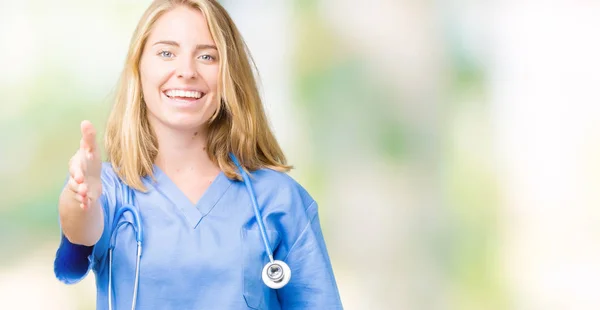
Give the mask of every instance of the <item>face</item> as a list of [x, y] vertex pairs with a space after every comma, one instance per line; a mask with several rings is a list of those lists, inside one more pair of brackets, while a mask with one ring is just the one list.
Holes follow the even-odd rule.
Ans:
[[189, 131], [203, 131], [208, 121], [217, 109], [217, 86], [219, 66], [217, 49], [211, 35], [205, 18], [200, 11], [181, 6], [163, 14], [156, 22], [146, 42], [140, 62], [141, 81], [144, 100], [147, 106], [149, 120], [155, 131], [167, 127], [174, 129]]

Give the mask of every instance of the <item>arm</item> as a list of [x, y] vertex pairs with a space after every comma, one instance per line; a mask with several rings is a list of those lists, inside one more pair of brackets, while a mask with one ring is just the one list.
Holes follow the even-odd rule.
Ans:
[[102, 207], [97, 199], [86, 209], [82, 209], [79, 202], [76, 200], [75, 195], [70, 189], [65, 188], [61, 194], [59, 200], [59, 214], [62, 231], [66, 237], [71, 243], [84, 246], [93, 246], [100, 239], [104, 226], [104, 217]]
[[99, 206], [98, 197], [102, 192], [101, 173], [102, 165], [99, 152], [96, 146], [95, 138], [95, 131], [91, 123], [84, 121], [81, 125], [81, 132], [82, 136], [80, 144], [80, 148], [71, 159], [69, 165], [70, 176], [67, 185], [63, 190], [59, 199], [59, 214], [62, 230], [68, 240], [75, 244], [90, 246], [94, 245], [100, 238], [102, 233], [104, 224], [102, 208]]
[[282, 308], [286, 310], [295, 309], [343, 309], [333, 271], [320, 224], [316, 202], [313, 202], [307, 210], [308, 222], [283, 260], [291, 267], [292, 277], [289, 283], [283, 288], [277, 291]]
[[99, 153], [95, 143], [95, 130], [89, 122], [82, 122], [81, 126], [82, 136], [80, 148], [71, 159], [69, 165], [69, 179], [59, 198], [58, 207], [61, 232], [61, 238], [59, 247], [56, 253], [54, 264], [54, 271], [57, 278], [61, 281], [68, 284], [76, 283], [85, 277], [94, 260], [94, 251], [103, 251], [97, 249], [97, 245], [104, 233], [106, 215], [104, 210], [107, 204], [107, 197], [102, 194], [103, 187], [102, 166]]

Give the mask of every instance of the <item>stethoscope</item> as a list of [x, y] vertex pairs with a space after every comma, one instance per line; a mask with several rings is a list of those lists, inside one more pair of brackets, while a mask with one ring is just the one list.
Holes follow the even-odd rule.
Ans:
[[[134, 229], [137, 246], [136, 262], [134, 286], [132, 301], [132, 310], [135, 309], [139, 284], [139, 279], [140, 271], [139, 267], [142, 253], [142, 227], [141, 218], [137, 209], [133, 204], [133, 191], [128, 188], [127, 192], [125, 204], [117, 210], [111, 235], [108, 253], [109, 254], [108, 295], [108, 309], [112, 310], [112, 254], [115, 247], [117, 232], [121, 226], [129, 224]], [[291, 279], [291, 269], [286, 263], [280, 260], [274, 260], [273, 254], [262, 218], [259, 210], [258, 205], [251, 182], [247, 174], [233, 154], [230, 154], [230, 157], [238, 169], [251, 199], [255, 215], [266, 251], [268, 255], [269, 261], [262, 269], [262, 281], [269, 287], [273, 289], [279, 289], [286, 285]], [[132, 217], [133, 223], [126, 221], [118, 222], [125, 212], [129, 212]]]

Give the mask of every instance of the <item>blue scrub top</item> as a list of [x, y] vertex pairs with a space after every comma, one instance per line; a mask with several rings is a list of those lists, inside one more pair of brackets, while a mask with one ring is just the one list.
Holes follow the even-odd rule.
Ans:
[[[192, 203], [160, 169], [155, 166], [155, 181], [148, 177], [144, 179], [148, 192], [134, 191], [134, 205], [138, 208], [143, 224], [143, 247], [140, 266], [140, 278], [137, 305], [139, 309], [343, 309], [321, 228], [316, 203], [303, 187], [286, 174], [267, 169], [255, 170], [251, 175], [252, 183], [275, 258], [286, 262], [292, 270], [291, 280], [284, 288], [276, 290], [266, 287], [261, 278], [262, 268], [269, 261], [255, 216], [249, 194], [243, 182], [229, 179], [221, 172], [196, 204]], [[67, 284], [78, 283], [91, 269], [96, 276], [97, 294], [97, 309], [108, 309], [108, 246], [116, 210], [124, 204], [127, 190], [108, 163], [103, 163], [102, 173], [103, 193], [100, 200], [105, 213], [104, 233], [98, 243], [92, 247], [71, 244], [63, 234], [54, 262], [54, 271], [57, 278]], [[130, 225], [122, 225], [117, 235], [113, 259], [113, 308], [118, 309], [131, 309], [136, 260], [136, 245], [134, 232]], [[119, 221], [131, 221], [130, 213], [125, 213]]]

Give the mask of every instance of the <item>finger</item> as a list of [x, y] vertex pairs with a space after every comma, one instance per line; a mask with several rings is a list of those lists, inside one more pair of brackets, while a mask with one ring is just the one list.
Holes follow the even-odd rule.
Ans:
[[88, 121], [86, 120], [81, 123], [82, 144], [83, 148], [83, 149], [90, 153], [91, 153], [95, 150], [96, 144], [96, 131], [92, 124]]
[[80, 203], [80, 207], [85, 210], [86, 209], [91, 205], [91, 202], [89, 198], [86, 199], [85, 198], [83, 203]]
[[74, 177], [74, 175], [78, 166], [80, 166], [79, 161], [79, 151], [77, 151], [74, 156], [70, 159], [68, 166], [70, 175], [72, 177]]
[[83, 137], [80, 140], [80, 146], [78, 151], [79, 156], [83, 157], [81, 158], [84, 159], [91, 160], [91, 154], [93, 154], [93, 152], [94, 146], [90, 147]]
[[69, 170], [70, 173], [72, 178], [78, 183], [80, 183], [84, 182], [84, 175], [85, 171], [83, 168], [84, 164], [80, 159], [76, 159], [70, 167]]
[[79, 184], [77, 193], [83, 197], [83, 198], [87, 198], [88, 194], [88, 188], [87, 183], [81, 183], [83, 184]]
[[75, 182], [80, 183], [82, 183], [84, 180], [84, 175], [82, 170], [80, 166], [78, 165], [74, 165], [69, 168], [70, 175], [72, 179], [73, 178]]
[[88, 144], [83, 137], [80, 141], [80, 146], [78, 152], [79, 157], [81, 157], [82, 161], [88, 160], [92, 160], [95, 147], [96, 146], [89, 147]]
[[84, 202], [88, 199], [87, 198], [82, 196], [83, 195], [77, 194], [75, 194], [75, 197], [74, 197], [77, 202], [82, 203], [86, 203]]
[[[83, 149], [85, 148], [83, 146], [77, 153], [77, 165], [75, 166], [79, 167], [80, 170], [83, 176], [85, 177], [87, 170], [87, 166], [86, 153], [89, 153]], [[83, 145], [83, 141], [79, 144]]]
[[72, 177], [70, 177], [67, 184], [68, 189], [72, 191], [74, 193], [78, 193], [79, 189], [79, 185], [81, 185]]

